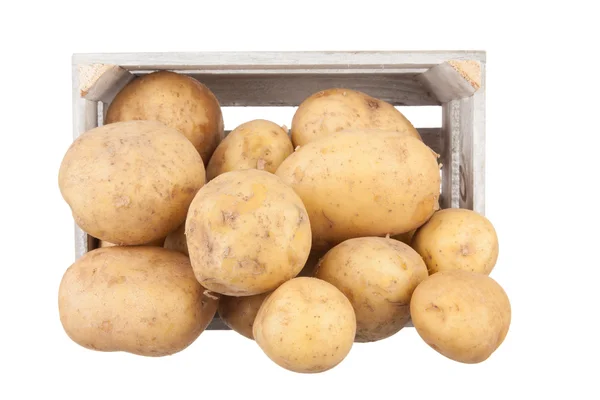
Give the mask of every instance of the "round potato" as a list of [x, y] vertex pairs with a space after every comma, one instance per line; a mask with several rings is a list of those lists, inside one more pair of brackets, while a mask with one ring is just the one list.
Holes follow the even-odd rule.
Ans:
[[253, 334], [257, 343], [269, 358], [282, 367], [295, 372], [306, 373], [313, 373], [326, 371], [339, 364], [347, 355], [351, 349], [356, 331], [356, 320], [354, 311], [348, 299], [332, 285], [319, 279], [308, 277], [298, 277], [284, 283], [265, 299], [257, 315], [253, 328]]
[[256, 316], [264, 300], [271, 292], [268, 292], [257, 295], [237, 297], [229, 296], [222, 296], [219, 303], [218, 314], [223, 322], [231, 329], [250, 339], [254, 339], [252, 330]]
[[[222, 295], [220, 299], [218, 313], [223, 322], [230, 328], [248, 338], [253, 339], [252, 329], [256, 316], [261, 305], [264, 300], [271, 292], [266, 292], [259, 295], [235, 297]], [[304, 267], [298, 275], [308, 277], [313, 275], [322, 253], [315, 252], [311, 252], [306, 262]]]
[[187, 246], [187, 242], [185, 234], [185, 224], [183, 224], [178, 228], [169, 234], [164, 241], [164, 247], [173, 250], [178, 251], [188, 256], [189, 254]]
[[[155, 246], [162, 247], [165, 241], [165, 238], [159, 238], [159, 239], [152, 241], [148, 243], [142, 244], [142, 246]], [[98, 248], [100, 248], [118, 246], [117, 244], [101, 240], [98, 240]]]
[[355, 342], [371, 342], [389, 337], [401, 330], [410, 319], [410, 300], [414, 290], [428, 275], [426, 265], [418, 254], [407, 245], [394, 239], [375, 237], [365, 237], [347, 240], [328, 251], [320, 263], [314, 276], [332, 284], [345, 294], [352, 304], [356, 314], [357, 325]]
[[189, 209], [185, 227], [188, 250], [197, 279], [207, 288], [218, 293], [234, 296], [247, 296], [263, 293], [274, 289], [284, 282], [296, 276], [304, 266], [311, 248], [311, 236], [310, 223], [304, 205], [294, 191], [273, 174], [263, 171], [250, 169], [225, 173], [212, 180], [198, 192]]
[[443, 355], [453, 360], [464, 363], [478, 363], [487, 359], [503, 342], [508, 332], [511, 320], [511, 307], [508, 297], [500, 285], [487, 275], [461, 270], [436, 272], [420, 284], [413, 293], [410, 306], [412, 321], [418, 333], [428, 345]]
[[294, 146], [303, 146], [310, 142], [326, 135], [344, 130], [380, 129], [386, 131], [394, 131], [406, 133], [421, 140], [419, 133], [404, 115], [390, 104], [361, 92], [348, 89], [334, 88], [316, 93], [306, 99], [301, 103], [293, 117], [291, 135]]
[[290, 139], [286, 130], [272, 122], [260, 119], [244, 123], [231, 132], [227, 136], [219, 145], [211, 158], [207, 168], [207, 179], [210, 180], [223, 173], [235, 170], [254, 169], [264, 170], [273, 173], [285, 158], [289, 156], [294, 150]]
[[196, 193], [205, 184], [205, 171], [201, 158], [187, 139], [176, 130], [156, 121], [131, 121], [111, 124], [90, 130], [75, 140], [64, 156], [59, 173], [59, 185], [62, 196], [71, 208], [75, 221], [82, 230], [99, 239], [120, 245], [139, 245], [163, 238], [185, 221], [188, 208]]
[[482, 273], [489, 275], [496, 263], [499, 251], [498, 237], [494, 228], [490, 221], [482, 215], [472, 210], [451, 208], [437, 211], [428, 222], [418, 229], [412, 240], [411, 245], [423, 258], [428, 267], [429, 273], [433, 274], [440, 271], [455, 270], [464, 270]]
[[355, 131], [334, 133], [299, 148], [282, 163], [275, 174], [292, 187], [301, 198], [309, 214], [315, 248], [327, 248], [353, 237], [394, 235], [410, 231], [423, 224], [439, 208], [440, 176], [436, 156], [423, 142], [411, 136], [394, 132], [374, 131], [369, 133]]
[[208, 88], [194, 78], [184, 75], [169, 71], [158, 71], [136, 78], [124, 87], [116, 96], [108, 108], [105, 120], [105, 124], [122, 121], [139, 120], [156, 120], [178, 130], [190, 140], [199, 153], [206, 165], [217, 146], [224, 137], [224, 126], [222, 113], [218, 100]]
[[80, 258], [64, 273], [59, 290], [59, 309], [61, 322], [67, 334], [73, 341], [86, 348], [107, 352], [122, 351], [145, 356], [163, 356], [173, 354], [186, 348], [204, 331], [216, 312], [218, 301], [204, 294], [205, 290], [195, 278], [188, 258], [177, 252], [158, 247], [112, 247], [93, 250]]

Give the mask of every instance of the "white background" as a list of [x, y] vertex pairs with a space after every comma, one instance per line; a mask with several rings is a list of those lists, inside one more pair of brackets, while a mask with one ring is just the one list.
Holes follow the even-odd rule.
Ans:
[[[95, 2], [4, 2], [0, 11], [0, 111], [1, 235], [0, 278], [0, 399], [55, 397], [63, 399], [159, 399], [196, 398], [255, 399], [389, 398], [508, 399], [515, 396], [542, 398], [553, 394], [578, 399], [600, 398], [597, 382], [599, 350], [598, 241], [597, 191], [598, 177], [598, 101], [597, 24], [590, 7], [579, 1], [561, 2], [562, 7], [505, 1], [485, 10], [487, 2], [413, 1], [420, 7], [378, 2], [278, 1], [271, 7], [252, 0], [237, 5], [230, 2], [164, 2], [99, 0]], [[492, 276], [505, 287], [513, 305], [513, 322], [506, 341], [490, 359], [479, 365], [463, 365], [444, 358], [422, 342], [413, 329], [406, 329], [388, 340], [355, 346], [345, 361], [329, 372], [315, 375], [294, 374], [276, 366], [250, 341], [232, 332], [205, 332], [191, 347], [176, 355], [155, 360], [122, 353], [101, 353], [83, 349], [69, 340], [58, 321], [57, 298], [58, 283], [74, 256], [72, 217], [58, 190], [57, 174], [60, 161], [71, 140], [71, 53], [78, 52], [249, 50], [397, 50], [402, 49], [487, 49], [487, 213], [500, 237], [500, 257]]]

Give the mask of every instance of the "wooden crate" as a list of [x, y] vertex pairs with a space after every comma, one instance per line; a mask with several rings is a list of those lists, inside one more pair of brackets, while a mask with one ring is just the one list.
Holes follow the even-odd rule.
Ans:
[[[321, 90], [333, 87], [342, 87], [361, 91], [397, 106], [426, 106], [437, 105], [442, 107], [442, 128], [418, 128], [424, 142], [441, 155], [442, 171], [442, 190], [440, 201], [442, 208], [468, 208], [485, 214], [485, 51], [395, 51], [390, 52], [263, 52], [74, 54], [72, 59], [73, 77], [73, 135], [74, 139], [84, 132], [102, 124], [104, 111], [121, 88], [137, 76], [158, 70], [170, 70], [193, 76], [208, 86], [224, 107], [265, 106], [297, 106], [308, 96]], [[75, 225], [75, 249], [77, 258], [96, 247], [96, 241]], [[208, 329], [223, 329], [227, 328], [216, 318]]]

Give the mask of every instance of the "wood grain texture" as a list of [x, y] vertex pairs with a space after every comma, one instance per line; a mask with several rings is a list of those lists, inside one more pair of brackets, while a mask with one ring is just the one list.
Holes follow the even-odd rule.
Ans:
[[178, 53], [119, 53], [97, 54], [74, 54], [72, 58], [73, 64], [87, 65], [96, 63], [103, 64], [118, 65], [128, 70], [183, 69], [211, 72], [233, 71], [239, 73], [243, 71], [249, 71], [269, 73], [274, 72], [282, 74], [328, 70], [334, 73], [343, 73], [350, 71], [357, 73], [364, 72], [371, 73], [391, 71], [414, 71], [425, 70], [449, 60], [470, 60], [485, 61], [485, 52], [481, 51], [359, 51], [357, 52], [214, 52], [196, 53], [192, 52]]
[[439, 102], [443, 103], [471, 96], [480, 88], [480, 65], [479, 61], [473, 60], [467, 60], [461, 61], [453, 60], [455, 61], [441, 63], [420, 74], [418, 78], [428, 90], [434, 94]]
[[288, 74], [284, 75], [262, 74], [242, 74], [238, 75], [228, 74], [221, 75], [209, 74], [194, 74], [188, 74], [208, 86], [218, 99], [222, 106], [297, 106], [309, 96], [319, 91], [331, 88], [345, 88], [360, 91], [395, 105], [408, 106], [441, 105], [438, 101], [421, 83], [415, 74], [380, 74], [376, 75], [352, 74]]
[[97, 101], [110, 102], [114, 97], [134, 76], [128, 71], [120, 66], [114, 65], [94, 63], [87, 65], [77, 65], [79, 77], [79, 86], [80, 96], [88, 100]]
[[461, 117], [460, 108], [460, 100], [452, 100], [442, 105], [442, 124], [441, 135], [442, 149], [440, 153], [442, 166], [442, 193], [440, 199], [440, 204], [441, 208], [457, 208], [459, 205], [460, 189], [460, 176], [459, 172], [460, 166], [460, 146], [461, 130], [460, 121]]

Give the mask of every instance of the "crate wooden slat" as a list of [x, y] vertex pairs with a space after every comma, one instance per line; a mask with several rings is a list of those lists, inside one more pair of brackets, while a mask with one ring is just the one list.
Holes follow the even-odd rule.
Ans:
[[[388, 51], [383, 52], [251, 52], [74, 54], [72, 59], [73, 69], [73, 138], [92, 128], [102, 124], [104, 111], [121, 88], [137, 76], [157, 70], [170, 70], [191, 75], [206, 84], [216, 95], [222, 106], [236, 107], [253, 106], [296, 106], [310, 94], [332, 87], [344, 87], [361, 91], [399, 106], [442, 106], [442, 128], [418, 127], [425, 143], [441, 156], [442, 170], [442, 190], [440, 201], [442, 208], [456, 207], [472, 209], [485, 214], [485, 75], [486, 57], [484, 51]], [[79, 257], [97, 246], [97, 241], [75, 226], [75, 258]], [[217, 317], [207, 329], [227, 329]]]

